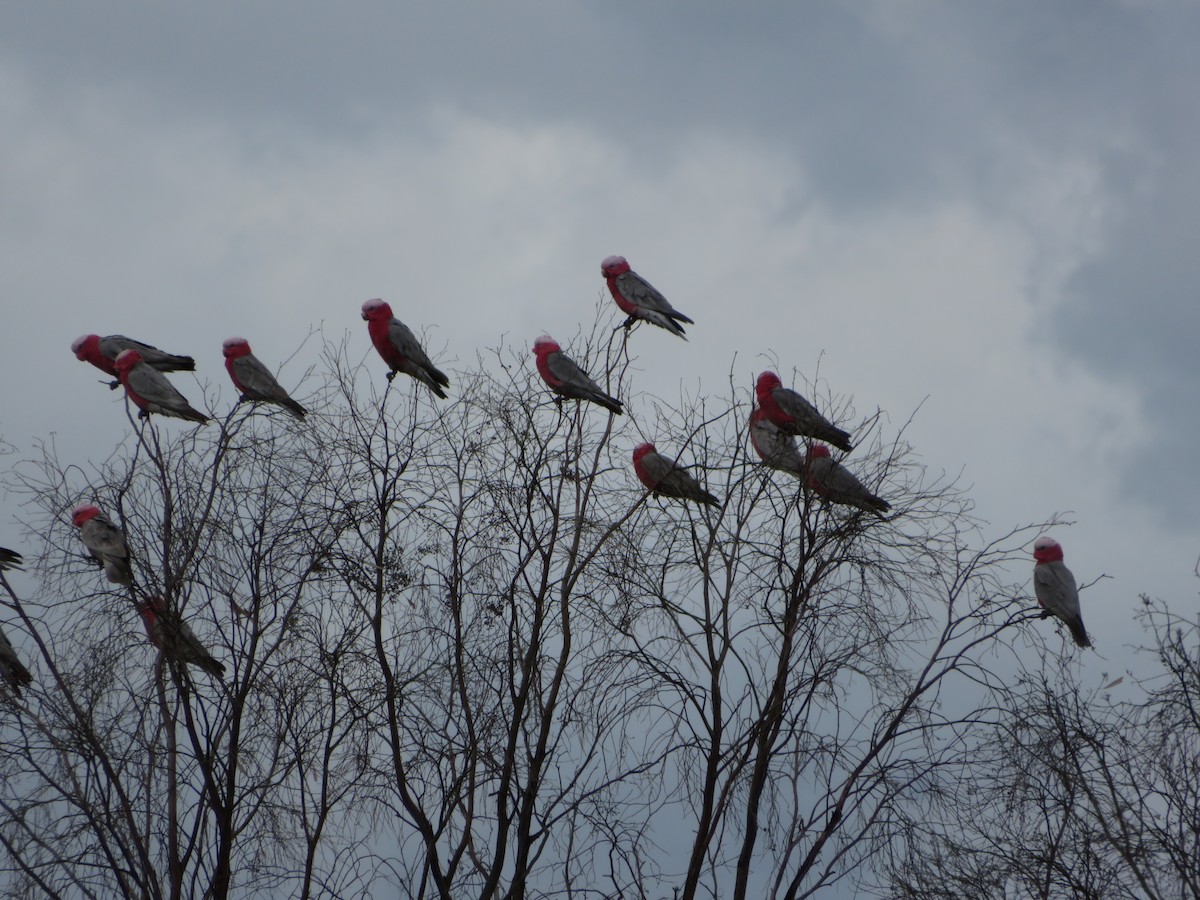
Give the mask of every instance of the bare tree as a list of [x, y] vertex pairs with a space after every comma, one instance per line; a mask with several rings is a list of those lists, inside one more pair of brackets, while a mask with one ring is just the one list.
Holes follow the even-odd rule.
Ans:
[[[627, 410], [624, 417], [547, 392], [525, 348], [499, 348], [453, 379], [457, 398], [440, 402], [417, 385], [384, 382], [377, 363], [351, 360], [345, 341], [324, 346], [324, 379], [305, 421], [241, 406], [204, 429], [130, 421], [131, 435], [103, 464], [67, 465], [52, 446], [9, 471], [8, 484], [21, 497], [40, 589], [26, 599], [10, 591], [6, 610], [37, 657], [37, 685], [3, 708], [0, 860], [17, 894], [171, 897], [287, 893], [307, 897], [394, 893], [407, 897], [806, 896], [861, 872], [909, 826], [903, 814], [914, 797], [939, 789], [978, 729], [998, 717], [975, 701], [1000, 685], [1033, 607], [1006, 575], [1029, 530], [988, 541], [953, 481], [928, 475], [879, 413], [860, 420], [846, 466], [893, 507], [886, 516], [826, 503], [793, 478], [746, 457], [749, 373], [721, 397], [662, 399], [635, 391], [631, 350], [648, 335], [615, 330], [607, 312], [568, 349]], [[110, 587], [86, 560], [64, 513], [82, 499], [97, 501], [126, 529], [135, 565], [133, 588]], [[137, 622], [136, 601], [157, 595], [228, 669], [219, 679], [151, 648]], [[722, 501], [705, 507], [650, 495], [631, 473], [629, 450], [650, 438]], [[855, 420], [847, 402], [822, 396], [823, 407], [840, 424]]]
[[1138, 617], [1149, 635], [1159, 671], [1139, 682], [1122, 675], [1103, 686], [1083, 687], [1071, 658], [1056, 651], [1040, 655], [1041, 667], [1019, 677], [1010, 690], [997, 692], [995, 720], [972, 737], [968, 758], [940, 790], [914, 812], [908, 839], [891, 854], [889, 895], [916, 898], [975, 896], [1110, 898], [1161, 898], [1200, 897], [1200, 722], [1200, 649], [1200, 622], [1175, 616], [1164, 605], [1144, 599]]

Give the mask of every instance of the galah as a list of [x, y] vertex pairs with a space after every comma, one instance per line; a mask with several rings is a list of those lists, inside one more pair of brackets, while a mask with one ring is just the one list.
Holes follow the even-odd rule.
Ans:
[[874, 512], [881, 516], [890, 508], [890, 504], [869, 492], [855, 476], [831, 457], [829, 448], [818, 442], [812, 446], [806, 458], [807, 474], [807, 486], [820, 497], [832, 503], [851, 506], [865, 511]]
[[148, 596], [136, 605], [145, 627], [150, 642], [168, 658], [178, 663], [195, 665], [218, 679], [225, 674], [225, 666], [214, 658], [182, 618], [170, 610], [160, 596]]
[[[79, 360], [89, 362], [116, 380], [118, 374], [115, 365], [116, 357], [125, 349], [136, 349], [148, 365], [161, 372], [193, 371], [195, 367], [194, 359], [188, 356], [170, 354], [149, 345], [122, 335], [111, 335], [104, 337], [89, 333], [78, 338], [72, 343], [71, 348]], [[114, 389], [120, 385], [119, 379], [110, 383], [110, 388]]]
[[8, 571], [14, 569], [20, 569], [22, 564], [22, 557], [14, 551], [8, 549], [0, 546], [0, 571]]
[[837, 428], [830, 422], [805, 398], [796, 392], [783, 387], [779, 378], [773, 371], [761, 373], [756, 382], [756, 395], [760, 406], [769, 420], [790, 434], [824, 441], [846, 452], [853, 450], [847, 432]]
[[1039, 604], [1045, 610], [1043, 617], [1056, 616], [1066, 624], [1076, 644], [1082, 648], [1090, 648], [1091, 644], [1083, 624], [1076, 581], [1072, 573], [1063, 562], [1063, 551], [1061, 545], [1050, 536], [1041, 536], [1034, 542], [1034, 556], [1036, 561], [1033, 579], [1035, 594]]
[[542, 335], [534, 341], [533, 349], [539, 374], [551, 390], [563, 397], [591, 402], [599, 405], [618, 415], [624, 414], [622, 402], [606, 394], [600, 386], [594, 381], [569, 357], [561, 351], [560, 345], [547, 335]]
[[146, 418], [153, 413], [189, 420], [203, 424], [209, 421], [208, 417], [192, 407], [179, 391], [172, 386], [165, 376], [144, 362], [138, 350], [123, 350], [117, 357], [116, 364], [117, 373], [129, 397], [140, 409], [139, 418]]
[[666, 497], [690, 500], [719, 507], [720, 502], [715, 496], [704, 489], [697, 480], [690, 475], [673, 460], [657, 453], [654, 444], [646, 442], [639, 445], [634, 449], [632, 457], [634, 468], [638, 478], [652, 493]]
[[789, 473], [801, 479], [805, 478], [805, 459], [797, 447], [794, 437], [772, 422], [761, 407], [757, 407], [752, 411], [749, 421], [749, 428], [751, 443], [754, 449], [766, 466]]
[[686, 340], [685, 331], [679, 323], [695, 324], [693, 320], [674, 309], [662, 294], [644, 279], [632, 270], [624, 257], [614, 255], [604, 259], [601, 264], [602, 273], [616, 303], [628, 316], [622, 327], [628, 328], [640, 319], [663, 328]]
[[303, 419], [307, 412], [300, 404], [292, 399], [267, 368], [253, 354], [247, 341], [239, 337], [230, 337], [223, 342], [223, 352], [225, 359], [225, 366], [235, 386], [241, 393], [241, 401], [257, 401], [277, 404], [285, 408], [297, 419]]
[[92, 558], [103, 567], [109, 582], [128, 586], [132, 584], [133, 576], [124, 532], [106, 517], [97, 506], [85, 503], [76, 506], [71, 510], [72, 523], [80, 529], [80, 537]]
[[367, 321], [371, 339], [378, 352], [390, 368], [387, 378], [390, 382], [397, 372], [402, 372], [425, 384], [440, 398], [446, 398], [443, 388], [450, 386], [448, 377], [434, 366], [410, 329], [394, 317], [390, 305], [380, 299], [371, 299], [362, 304], [362, 318]]
[[0, 628], [0, 679], [7, 683], [14, 695], [19, 696], [21, 688], [27, 686], [32, 683], [32, 676], [17, 656], [14, 647]]

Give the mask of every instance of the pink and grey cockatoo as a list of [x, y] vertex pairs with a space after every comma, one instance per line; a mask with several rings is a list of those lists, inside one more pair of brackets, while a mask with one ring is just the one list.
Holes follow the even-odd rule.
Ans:
[[80, 537], [92, 558], [103, 567], [109, 582], [129, 586], [134, 580], [124, 533], [121, 529], [104, 516], [97, 506], [85, 503], [76, 506], [71, 510], [72, 523], [80, 529]]
[[697, 480], [690, 475], [673, 460], [659, 454], [652, 443], [639, 444], [634, 450], [632, 456], [634, 468], [638, 478], [652, 493], [665, 497], [692, 500], [700, 503], [719, 506], [720, 502], [715, 496], [704, 489]]
[[218, 679], [225, 674], [225, 666], [214, 658], [182, 618], [169, 609], [160, 596], [146, 597], [136, 605], [149, 639], [167, 658], [179, 663], [195, 665]]
[[599, 405], [618, 415], [624, 414], [622, 402], [606, 394], [600, 386], [594, 381], [569, 357], [561, 351], [560, 345], [547, 335], [542, 335], [534, 341], [533, 349], [539, 374], [552, 391], [566, 398], [588, 401]]
[[[196, 366], [192, 357], [167, 353], [149, 345], [122, 335], [111, 335], [103, 337], [93, 334], [78, 337], [70, 347], [79, 360], [88, 362], [115, 379], [118, 375], [115, 364], [116, 357], [125, 349], [136, 349], [146, 363], [160, 372], [193, 371]], [[113, 390], [120, 385], [120, 380], [113, 380], [109, 386]]]
[[685, 331], [679, 323], [695, 324], [693, 320], [674, 309], [661, 293], [630, 268], [625, 258], [621, 256], [609, 256], [601, 262], [602, 273], [616, 303], [628, 316], [622, 327], [628, 328], [640, 319], [663, 328], [686, 340]]
[[118, 356], [116, 362], [117, 373], [129, 397], [139, 408], [139, 418], [146, 418], [153, 413], [189, 420], [203, 424], [209, 421], [207, 416], [192, 407], [179, 391], [172, 386], [165, 376], [144, 362], [138, 350], [123, 350]]
[[795, 391], [783, 387], [779, 378], [775, 373], [769, 371], [761, 374], [756, 381], [756, 394], [758, 401], [766, 416], [776, 425], [790, 434], [824, 441], [846, 452], [853, 450], [847, 432], [837, 428], [830, 422], [806, 399]]
[[425, 384], [440, 398], [446, 398], [443, 388], [450, 386], [446, 375], [434, 366], [410, 329], [394, 317], [390, 305], [380, 299], [371, 299], [362, 304], [362, 318], [367, 321], [371, 339], [378, 352], [390, 368], [387, 378], [390, 382], [397, 372], [403, 372]]
[[235, 386], [241, 393], [241, 400], [272, 403], [285, 407], [296, 419], [303, 419], [307, 411], [297, 402], [292, 399], [267, 368], [252, 354], [250, 346], [244, 338], [232, 337], [223, 341], [223, 352], [225, 359], [225, 366]]
[[801, 479], [805, 478], [805, 458], [798, 448], [794, 437], [772, 422], [761, 407], [757, 407], [752, 411], [749, 421], [749, 428], [751, 443], [754, 449], [766, 466], [789, 473]]
[[19, 696], [22, 688], [32, 683], [32, 677], [30, 673], [17, 657], [14, 647], [0, 628], [0, 680], [6, 683], [15, 696]]
[[1035, 594], [1040, 606], [1045, 610], [1043, 617], [1056, 616], [1066, 624], [1076, 644], [1082, 648], [1091, 647], [1090, 641], [1083, 624], [1076, 581], [1072, 573], [1063, 562], [1063, 552], [1060, 544], [1049, 536], [1041, 536], [1034, 542], [1034, 556], [1036, 561], [1033, 579]]
[[882, 516], [890, 508], [890, 504], [869, 492], [853, 474], [832, 458], [828, 447], [817, 442], [810, 449], [806, 459], [807, 473], [807, 486], [820, 497], [832, 503], [847, 505]]

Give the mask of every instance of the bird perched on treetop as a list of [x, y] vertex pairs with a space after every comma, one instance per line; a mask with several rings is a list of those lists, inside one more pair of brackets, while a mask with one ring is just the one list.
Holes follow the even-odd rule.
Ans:
[[664, 497], [684, 499], [719, 507], [721, 501], [702, 487], [699, 482], [679, 466], [677, 462], [658, 453], [653, 443], [639, 444], [633, 451], [633, 465], [638, 478], [651, 492]]
[[618, 415], [623, 414], [623, 405], [621, 401], [606, 394], [600, 386], [594, 381], [569, 357], [561, 351], [561, 346], [546, 334], [535, 339], [533, 349], [539, 374], [551, 390], [563, 397], [591, 402], [599, 405]]
[[796, 392], [783, 387], [779, 378], [773, 371], [761, 373], [756, 382], [756, 394], [758, 401], [766, 416], [776, 425], [790, 434], [824, 441], [846, 452], [853, 449], [847, 432], [837, 428], [830, 422], [805, 398]]
[[[115, 379], [118, 375], [115, 365], [116, 358], [124, 349], [136, 349], [146, 363], [160, 372], [193, 371], [196, 366], [192, 357], [167, 353], [145, 343], [120, 335], [98, 336], [92, 333], [77, 338], [70, 347], [79, 360], [88, 362]], [[113, 390], [120, 385], [120, 380], [113, 380], [109, 386]]]
[[628, 316], [622, 327], [630, 328], [637, 320], [644, 320], [667, 330], [686, 340], [685, 331], [679, 323], [695, 324], [693, 320], [674, 309], [662, 294], [639, 275], [631, 269], [625, 258], [621, 256], [609, 256], [602, 261], [601, 269], [613, 298], [617, 304]]
[[1066, 624], [1076, 644], [1083, 649], [1091, 645], [1082, 620], [1077, 586], [1073, 573], [1064, 565], [1062, 547], [1055, 539], [1045, 535], [1038, 538], [1034, 544], [1035, 563], [1033, 580], [1036, 598], [1045, 611], [1043, 617], [1056, 616]]
[[232, 337], [225, 340], [222, 345], [226, 368], [235, 386], [241, 393], [241, 400], [272, 403], [285, 407], [296, 419], [303, 419], [307, 412], [301, 405], [290, 397], [267, 368], [253, 354], [247, 341], [239, 337]]
[[214, 658], [182, 618], [170, 610], [160, 596], [146, 597], [137, 604], [137, 609], [143, 621], [149, 640], [169, 658], [181, 663], [195, 665], [217, 678], [221, 678], [225, 672], [225, 666]]
[[446, 399], [443, 388], [450, 386], [446, 375], [434, 366], [410, 329], [394, 317], [390, 305], [380, 299], [371, 299], [362, 304], [362, 318], [368, 322], [369, 334], [376, 349], [390, 368], [387, 378], [390, 382], [397, 372], [403, 372], [427, 385], [438, 397]]
[[204, 424], [209, 421], [207, 416], [192, 407], [179, 391], [174, 388], [163, 374], [145, 363], [137, 350], [129, 349], [121, 352], [116, 359], [117, 373], [128, 397], [139, 407], [139, 418], [147, 418], [152, 413], [179, 418]]
[[832, 458], [829, 449], [823, 444], [817, 443], [812, 446], [805, 460], [808, 487], [821, 498], [833, 503], [851, 506], [865, 511], [874, 512], [881, 516], [890, 508], [890, 504], [868, 491], [852, 473]]
[[80, 529], [80, 537], [92, 558], [103, 567], [109, 582], [127, 586], [132, 584], [133, 578], [125, 536], [122, 530], [107, 518], [96, 505], [84, 503], [76, 506], [71, 511], [72, 523]]

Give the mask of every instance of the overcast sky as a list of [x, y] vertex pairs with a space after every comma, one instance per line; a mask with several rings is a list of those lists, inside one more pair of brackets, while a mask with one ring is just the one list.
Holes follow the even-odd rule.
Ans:
[[[520, 347], [545, 330], [565, 342], [590, 318], [603, 288], [599, 260], [618, 252], [696, 322], [688, 342], [639, 333], [640, 388], [669, 398], [698, 387], [721, 392], [732, 366], [748, 386], [769, 357], [852, 398], [859, 415], [886, 409], [891, 434], [920, 406], [908, 436], [932, 470], [962, 471], [992, 535], [1069, 510], [1076, 526], [1055, 531], [1079, 580], [1113, 575], [1084, 594], [1084, 616], [1098, 648], [1082, 664], [1096, 675], [1128, 663], [1131, 612], [1142, 591], [1195, 615], [1200, 528], [1196, 520], [1200, 286], [1200, 6], [1189, 1], [944, 3], [901, 0], [838, 3], [587, 2], [209, 3], [182, 7], [152, 3], [7, 3], [0, 28], [0, 259], [4, 309], [0, 435], [23, 456], [52, 434], [64, 461], [103, 460], [127, 427], [122, 404], [68, 348], [80, 333], [124, 333], [199, 359], [200, 375], [233, 399], [221, 366], [220, 341], [241, 334], [271, 366], [291, 355], [315, 325], [369, 350], [359, 304], [381, 295], [412, 328], [427, 331], [439, 365], [468, 367], [503, 335]], [[0, 544], [23, 547], [12, 498], [0, 498]], [[310, 344], [281, 376], [292, 385], [317, 354]]]

